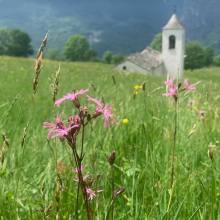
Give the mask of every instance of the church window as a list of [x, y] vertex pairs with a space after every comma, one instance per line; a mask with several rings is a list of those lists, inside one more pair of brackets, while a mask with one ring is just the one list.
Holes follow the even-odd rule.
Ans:
[[170, 35], [172, 36], [169, 36], [169, 49], [175, 49], [176, 43], [176, 37], [174, 35]]

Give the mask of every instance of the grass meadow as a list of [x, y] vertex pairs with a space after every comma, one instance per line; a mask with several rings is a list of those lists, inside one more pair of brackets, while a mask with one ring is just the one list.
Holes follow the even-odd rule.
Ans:
[[[102, 98], [113, 106], [117, 122], [108, 129], [104, 128], [102, 119], [98, 119], [88, 127], [85, 133], [85, 147], [86, 155], [84, 159], [85, 171], [97, 179], [96, 184], [97, 188], [103, 191], [91, 202], [96, 220], [103, 220], [107, 218], [107, 213], [111, 197], [111, 171], [107, 158], [114, 149], [117, 153], [114, 166], [115, 180], [115, 187], [125, 187], [125, 192], [118, 197], [114, 204], [114, 220], [181, 219], [219, 219], [220, 213], [220, 106], [220, 69], [216, 68], [203, 69], [190, 72], [186, 72], [186, 76], [193, 84], [199, 81], [196, 92], [181, 95], [179, 101], [177, 135], [177, 143], [175, 155], [175, 172], [174, 185], [170, 189], [171, 156], [174, 127], [174, 107], [172, 98], [161, 96], [165, 91], [164, 78], [132, 74], [127, 75], [118, 73], [113, 66], [96, 63], [65, 63], [61, 63], [58, 99], [73, 89], [89, 88], [92, 96]], [[50, 85], [52, 78], [60, 63], [44, 60], [37, 94], [33, 95], [32, 86], [34, 61], [30, 59], [24, 59], [1, 57], [0, 62], [0, 171], [0, 220], [19, 219], [23, 220], [40, 219], [75, 219], [75, 204], [77, 185], [74, 180], [75, 175], [72, 170], [75, 166], [72, 162], [70, 150], [66, 144], [56, 139], [47, 141], [47, 132], [42, 126], [44, 121], [53, 121], [56, 114], [67, 115], [73, 111], [70, 102], [58, 108], [53, 105]], [[134, 97], [134, 86], [145, 83], [145, 91], [141, 91]], [[81, 220], [86, 219], [82, 201], [78, 211]], [[56, 174], [59, 170], [62, 181], [62, 188], [58, 190]], [[128, 124], [121, 123], [124, 118], [129, 120]]]

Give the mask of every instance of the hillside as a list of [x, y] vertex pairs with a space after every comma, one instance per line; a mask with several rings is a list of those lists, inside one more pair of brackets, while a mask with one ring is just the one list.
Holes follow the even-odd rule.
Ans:
[[217, 0], [213, 0], [208, 3], [204, 0], [173, 0], [169, 1], [165, 0], [148, 0], [150, 1], [139, 0], [135, 2], [131, 0], [110, 1], [106, 0], [98, 0], [92, 1], [86, 0], [82, 1], [70, 0], [61, 1], [55, 0], [39, 1], [29, 0], [0, 0], [0, 27], [20, 28], [28, 32], [33, 39], [33, 43], [36, 48], [39, 44], [39, 41], [48, 29], [50, 33], [50, 48], [61, 47], [69, 35], [76, 33], [80, 33], [86, 35], [94, 47], [100, 54], [107, 49], [117, 53], [125, 54], [139, 50], [145, 47], [152, 39], [155, 34], [160, 31], [162, 26], [166, 23], [173, 11], [174, 5], [176, 5], [178, 14], [185, 24], [188, 31], [188, 38], [192, 40], [199, 40], [207, 45], [211, 45], [216, 49], [220, 49], [220, 31], [219, 26], [220, 16], [219, 12], [220, 2]]

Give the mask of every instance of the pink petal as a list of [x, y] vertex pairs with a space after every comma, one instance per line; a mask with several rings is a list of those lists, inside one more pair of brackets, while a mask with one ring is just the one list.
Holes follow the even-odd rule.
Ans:
[[95, 98], [88, 96], [86, 97], [88, 97], [88, 101], [93, 102], [95, 104], [96, 104], [97, 107], [102, 108], [104, 105], [101, 101]]
[[63, 102], [67, 100], [74, 101], [78, 98], [78, 96], [82, 95], [88, 92], [90, 90], [86, 89], [81, 89], [81, 90], [71, 93], [69, 93], [64, 96], [60, 99], [58, 99], [55, 103], [55, 105], [60, 106]]

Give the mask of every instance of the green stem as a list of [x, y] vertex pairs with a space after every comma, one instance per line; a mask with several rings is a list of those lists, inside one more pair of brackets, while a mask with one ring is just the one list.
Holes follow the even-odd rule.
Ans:
[[[114, 189], [115, 191], [114, 186], [114, 165], [111, 166], [111, 171], [112, 177], [110, 178], [112, 178], [111, 182], [112, 186], [112, 201], [114, 198]], [[112, 203], [112, 220], [114, 220], [114, 203]]]
[[176, 149], [177, 133], [177, 128], [178, 124], [177, 126], [178, 120], [178, 98], [176, 98], [175, 101], [175, 110], [174, 123], [174, 127], [173, 142], [172, 154], [171, 167], [171, 173], [170, 188], [172, 188], [174, 182], [175, 170], [175, 155]]

